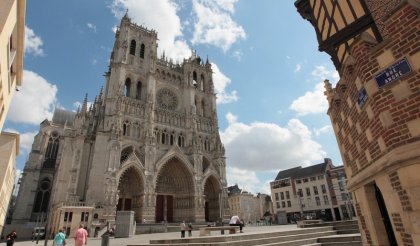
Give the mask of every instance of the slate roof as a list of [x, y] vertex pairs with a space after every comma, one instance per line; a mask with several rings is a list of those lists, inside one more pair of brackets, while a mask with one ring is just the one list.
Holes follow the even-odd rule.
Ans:
[[76, 113], [74, 112], [68, 111], [61, 109], [56, 108], [53, 115], [52, 122], [56, 124], [64, 125], [67, 124], [67, 126], [73, 126], [74, 121]]
[[313, 175], [318, 174], [325, 173], [327, 165], [327, 162], [326, 162], [314, 165], [303, 168], [301, 166], [285, 170], [279, 172], [275, 180], [279, 180], [287, 178], [297, 178], [313, 176]]
[[233, 185], [235, 186], [229, 186], [228, 188], [229, 196], [235, 194], [240, 194], [241, 192], [241, 188], [240, 190], [237, 184]]

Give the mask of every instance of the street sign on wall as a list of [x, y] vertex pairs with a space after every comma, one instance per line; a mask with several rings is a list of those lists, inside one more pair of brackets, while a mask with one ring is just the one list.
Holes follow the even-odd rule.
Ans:
[[375, 76], [375, 80], [379, 88], [380, 88], [386, 85], [399, 79], [403, 76], [407, 74], [412, 71], [412, 69], [407, 59], [403, 58], [385, 69], [376, 75]]

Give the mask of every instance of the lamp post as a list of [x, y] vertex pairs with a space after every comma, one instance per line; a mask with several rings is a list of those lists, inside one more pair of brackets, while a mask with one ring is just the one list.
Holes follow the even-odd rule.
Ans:
[[300, 195], [302, 194], [298, 193], [299, 194], [295, 195], [295, 198], [297, 198], [299, 202], [300, 214], [300, 220], [302, 220], [303, 216], [303, 210], [302, 197]]

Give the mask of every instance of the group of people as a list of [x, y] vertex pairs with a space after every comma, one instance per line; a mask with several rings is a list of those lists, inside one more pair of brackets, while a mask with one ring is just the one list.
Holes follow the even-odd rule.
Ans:
[[185, 231], [188, 231], [188, 236], [190, 237], [192, 236], [192, 232], [193, 228], [192, 224], [190, 221], [186, 226], [185, 221], [182, 221], [181, 225], [180, 223], [181, 233], [181, 238], [185, 238]]
[[[88, 233], [83, 224], [80, 224], [79, 227], [74, 236], [75, 244], [75, 246], [82, 246], [86, 244], [87, 244], [87, 239]], [[65, 234], [63, 229], [59, 229], [59, 231], [54, 237], [53, 245], [56, 246], [65, 246], [66, 244], [66, 234]], [[17, 233], [14, 230], [6, 236], [6, 242], [7, 246], [13, 246], [14, 242], [17, 237]]]
[[[86, 244], [87, 244], [87, 239], [88, 233], [86, 229], [84, 229], [84, 225], [80, 223], [79, 227], [74, 236], [75, 244], [75, 246], [82, 246]], [[63, 229], [59, 229], [59, 232], [55, 235], [53, 243], [54, 246], [65, 246], [66, 244], [66, 236]]]
[[[75, 246], [82, 246], [87, 244], [88, 233], [83, 224], [80, 224], [79, 227], [74, 236]], [[59, 232], [55, 235], [53, 245], [56, 246], [66, 246], [66, 235], [63, 229], [59, 229]], [[185, 232], [188, 231], [188, 236], [191, 237], [193, 228], [191, 221], [187, 225], [184, 220], [180, 225], [181, 233], [181, 238], [185, 238]], [[230, 226], [240, 226], [240, 232], [242, 233], [243, 224], [238, 215], [233, 215], [229, 223]], [[16, 231], [12, 231], [11, 233], [6, 236], [7, 246], [13, 246], [14, 242], [17, 237]]]
[[[82, 246], [88, 243], [87, 242], [88, 233], [86, 229], [84, 229], [84, 225], [80, 223], [79, 227], [74, 236], [75, 244], [75, 246]], [[53, 246], [65, 246], [66, 244], [66, 236], [63, 229], [59, 229], [59, 232], [55, 235], [53, 243]]]

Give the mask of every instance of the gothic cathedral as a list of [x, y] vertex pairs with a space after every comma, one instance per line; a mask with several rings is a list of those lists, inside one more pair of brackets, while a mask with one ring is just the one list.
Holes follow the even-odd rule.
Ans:
[[216, 106], [216, 98], [213, 85], [211, 64], [194, 54], [179, 65], [164, 57], [157, 58], [157, 32], [134, 24], [127, 15], [122, 18], [120, 26], [115, 35], [115, 41], [106, 78], [105, 86], [89, 107], [86, 99], [77, 113], [56, 109], [51, 121], [46, 120], [42, 122], [24, 170], [12, 224], [42, 224], [48, 220], [51, 228], [64, 226], [71, 231], [82, 221], [90, 227], [100, 227], [115, 220], [116, 211], [134, 211], [136, 221], [175, 222], [183, 220], [199, 222], [220, 220], [222, 199], [227, 196], [225, 190], [226, 185], [225, 152], [219, 136]]

